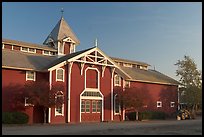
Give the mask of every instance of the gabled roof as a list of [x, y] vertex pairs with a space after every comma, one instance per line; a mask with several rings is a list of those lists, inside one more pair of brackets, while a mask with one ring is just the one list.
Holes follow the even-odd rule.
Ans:
[[130, 60], [129, 59], [125, 59], [113, 57], [110, 57], [112, 60], [120, 62], [124, 62], [134, 64], [147, 66], [151, 66], [148, 64], [143, 62]]
[[64, 19], [63, 16], [58, 22], [54, 28], [43, 43], [46, 44], [48, 43], [48, 39], [51, 38], [53, 41], [54, 39], [54, 42], [63, 40], [64, 39], [69, 37], [75, 41], [77, 46], [80, 42], [70, 27]]
[[47, 69], [51, 68], [56, 65], [58, 65], [58, 64], [68, 60], [83, 53], [92, 49], [94, 48], [92, 47], [93, 48], [86, 49], [81, 51], [75, 52], [71, 54], [66, 54], [68, 55], [63, 56], [60, 58], [59, 58], [56, 60], [52, 62], [46, 67]]
[[56, 49], [49, 47], [46, 45], [35, 44], [21, 41], [7, 39], [3, 38], [2, 41], [2, 43], [7, 44], [15, 45], [20, 46], [34, 48], [47, 50], [54, 51], [58, 51]]
[[171, 84], [175, 85], [179, 85], [180, 83], [172, 78], [169, 77], [163, 74], [162, 73], [155, 70], [144, 70], [135, 68], [125, 67], [121, 66], [120, 68], [128, 74], [131, 78], [132, 79], [128, 79], [132, 81], [137, 81], [153, 83], [168, 84], [173, 85]]
[[43, 71], [47, 71], [46, 66], [47, 68], [47, 65], [54, 61], [58, 59], [56, 56], [47, 56], [38, 54], [26, 53], [25, 52], [15, 51], [5, 49], [3, 50], [2, 51], [2, 67], [5, 68], [10, 68], [19, 69], [28, 70]]

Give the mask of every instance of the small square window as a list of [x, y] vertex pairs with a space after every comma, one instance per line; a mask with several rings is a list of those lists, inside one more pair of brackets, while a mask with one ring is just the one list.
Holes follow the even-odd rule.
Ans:
[[162, 102], [161, 101], [157, 101], [157, 107], [162, 107]]
[[26, 82], [27, 80], [31, 80], [35, 81], [35, 75], [36, 75], [34, 71], [26, 71]]
[[175, 107], [175, 102], [171, 102], [170, 105], [171, 107]]
[[28, 48], [26, 47], [21, 47], [21, 51], [26, 52], [28, 52]]

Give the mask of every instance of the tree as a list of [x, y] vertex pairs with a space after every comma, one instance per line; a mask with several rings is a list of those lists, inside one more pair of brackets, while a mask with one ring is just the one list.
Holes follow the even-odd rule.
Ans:
[[44, 123], [46, 123], [46, 113], [47, 109], [53, 107], [61, 105], [64, 103], [64, 98], [58, 99], [56, 99], [56, 94], [57, 96], [58, 91], [64, 91], [64, 85], [59, 83], [52, 85], [52, 87], [50, 91], [50, 86], [49, 82], [45, 81], [37, 81], [35, 82], [29, 82], [25, 84], [24, 89], [25, 89], [24, 96], [28, 98], [29, 103], [34, 105], [35, 106], [39, 106], [43, 107], [44, 115]]
[[197, 66], [195, 63], [193, 59], [188, 56], [185, 55], [183, 60], [178, 60], [176, 64], [174, 64], [178, 66], [178, 68], [176, 71], [176, 75], [179, 76], [180, 76], [180, 80], [179, 80], [182, 84], [183, 85], [182, 90], [184, 93], [184, 94], [181, 99], [186, 103], [189, 108], [192, 108], [192, 112], [194, 113], [197, 106], [198, 105], [202, 103], [202, 95], [201, 97], [202, 91], [201, 73], [197, 68]]
[[145, 106], [148, 102], [148, 97], [150, 97], [146, 94], [148, 94], [147, 90], [146, 90], [142, 88], [131, 87], [129, 88], [125, 88], [125, 91], [123, 91], [119, 89], [118, 89], [116, 93], [118, 94], [118, 99], [120, 103], [122, 108], [129, 109], [131, 109], [135, 111], [136, 113], [136, 120], [138, 120], [138, 115], [139, 111], [143, 108], [144, 104]]

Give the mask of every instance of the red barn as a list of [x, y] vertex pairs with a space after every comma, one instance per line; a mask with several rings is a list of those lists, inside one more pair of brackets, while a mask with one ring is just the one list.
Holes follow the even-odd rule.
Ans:
[[[7, 39], [2, 39], [2, 103], [3, 111], [14, 111], [12, 102], [6, 103], [8, 90], [15, 92], [18, 86], [14, 85], [23, 85], [29, 81], [38, 81], [45, 80], [49, 82], [50, 86], [55, 83], [61, 83], [65, 85], [65, 91], [59, 91], [60, 95], [64, 97], [65, 101], [61, 107], [49, 108], [47, 115], [47, 122], [50, 123], [88, 122], [93, 121], [113, 121], [124, 120], [125, 112], [120, 110], [119, 105], [115, 100], [117, 96], [114, 92], [114, 87], [133, 87], [146, 88], [145, 92], [148, 91], [151, 101], [151, 105], [146, 105], [144, 109], [148, 110], [161, 111], [168, 113], [172, 113], [177, 110], [178, 96], [178, 82], [175, 80], [157, 71], [148, 69], [148, 64], [141, 62], [110, 57], [107, 55], [96, 46], [91, 48], [80, 51], [75, 51], [76, 46], [80, 44], [80, 42], [67, 23], [62, 17], [43, 43], [42, 45]], [[25, 108], [23, 111], [29, 115], [29, 123], [39, 123], [43, 122], [43, 115], [42, 108], [32, 106], [27, 103], [25, 97]]]

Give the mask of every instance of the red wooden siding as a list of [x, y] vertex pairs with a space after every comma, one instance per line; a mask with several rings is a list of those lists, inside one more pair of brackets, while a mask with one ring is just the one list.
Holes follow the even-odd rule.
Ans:
[[[144, 90], [144, 94], [148, 94], [146, 95], [149, 97], [149, 101], [146, 108], [145, 106], [144, 109], [144, 110], [161, 111], [167, 113], [173, 113], [177, 111], [178, 96], [177, 91], [177, 86], [170, 85], [158, 84], [145, 83], [139, 82], [131, 82], [131, 87], [143, 88], [142, 89]], [[161, 101], [162, 103], [162, 107], [157, 107], [157, 101]], [[170, 102], [175, 102], [175, 107], [170, 107]]]

